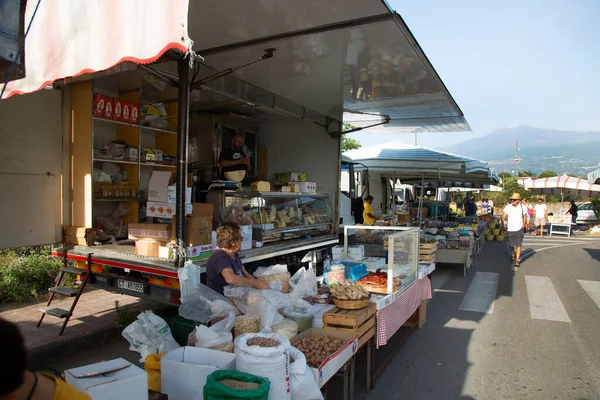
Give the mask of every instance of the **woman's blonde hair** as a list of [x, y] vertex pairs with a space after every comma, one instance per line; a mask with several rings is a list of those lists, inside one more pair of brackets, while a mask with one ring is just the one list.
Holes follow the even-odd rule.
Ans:
[[217, 246], [222, 249], [231, 249], [235, 243], [243, 239], [240, 228], [236, 223], [231, 222], [227, 222], [220, 225], [217, 229]]

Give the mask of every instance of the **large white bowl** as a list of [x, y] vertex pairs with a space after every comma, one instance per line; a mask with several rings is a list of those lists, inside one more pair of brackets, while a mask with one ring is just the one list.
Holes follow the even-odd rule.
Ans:
[[246, 175], [246, 171], [244, 170], [238, 170], [240, 171], [235, 171], [225, 172], [224, 174], [226, 179], [230, 181], [238, 182], [242, 182]]

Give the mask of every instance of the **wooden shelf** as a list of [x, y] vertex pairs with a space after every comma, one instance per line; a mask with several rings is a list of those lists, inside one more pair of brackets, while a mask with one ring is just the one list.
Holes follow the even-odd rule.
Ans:
[[115, 129], [121, 127], [128, 127], [139, 128], [140, 126], [141, 125], [124, 122], [113, 120], [105, 119], [97, 117], [93, 117], [94, 125], [100, 127], [108, 128], [111, 129]]
[[132, 161], [116, 160], [108, 159], [94, 158], [93, 161], [96, 162], [107, 162], [111, 163], [122, 164], [136, 165], [139, 163], [136, 161]]
[[140, 163], [141, 166], [154, 167], [171, 168], [175, 169], [178, 167], [175, 165], [164, 165], [160, 164], [144, 163]]
[[157, 128], [146, 126], [141, 126], [142, 131], [147, 131], [159, 133], [169, 134], [173, 135], [177, 135], [177, 132], [175, 131], [164, 129]]
[[132, 198], [130, 199], [95, 199], [92, 201], [97, 202], [137, 202], [140, 200], [138, 199]]

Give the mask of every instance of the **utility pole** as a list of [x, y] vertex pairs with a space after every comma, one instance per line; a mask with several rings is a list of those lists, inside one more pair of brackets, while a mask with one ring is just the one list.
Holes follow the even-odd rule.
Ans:
[[519, 177], [519, 168], [520, 164], [519, 151], [519, 142], [517, 138], [516, 142], [515, 153], [515, 177]]
[[417, 146], [417, 132], [414, 132], [414, 145]]

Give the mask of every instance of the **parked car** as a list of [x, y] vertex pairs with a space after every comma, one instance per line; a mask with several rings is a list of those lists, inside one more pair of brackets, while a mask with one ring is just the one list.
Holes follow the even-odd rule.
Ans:
[[598, 224], [598, 219], [593, 211], [591, 202], [586, 202], [578, 206], [578, 210], [576, 222], [577, 224], [586, 225], [594, 225]]

